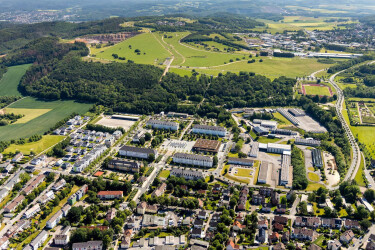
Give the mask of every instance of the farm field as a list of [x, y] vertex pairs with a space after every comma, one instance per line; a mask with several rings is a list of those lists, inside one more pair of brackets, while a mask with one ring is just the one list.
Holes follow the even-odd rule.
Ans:
[[32, 65], [30, 64], [24, 64], [26, 65], [21, 65], [9, 67], [7, 71], [3, 76], [0, 81], [0, 96], [21, 96], [21, 94], [18, 90], [18, 85], [22, 77], [25, 73], [27, 69]]
[[20, 145], [13, 144], [8, 147], [8, 148], [4, 150], [3, 154], [13, 154], [17, 151], [21, 152], [25, 155], [29, 155], [31, 151], [35, 153], [36, 154], [38, 154], [42, 152], [52, 146], [61, 141], [65, 138], [65, 136], [49, 135], [44, 135], [42, 139], [36, 142], [24, 143], [26, 144]]
[[[47, 131], [59, 121], [73, 113], [78, 113], [82, 114], [87, 112], [90, 108], [92, 104], [85, 104], [72, 101], [44, 101], [29, 97], [27, 97], [9, 106], [9, 109], [15, 112], [19, 110], [23, 111], [26, 116], [22, 118], [28, 118], [22, 123], [13, 124], [1, 127], [0, 128], [0, 137], [3, 140], [9, 140], [23, 138], [27, 138], [35, 134], [42, 134]], [[48, 112], [44, 112], [45, 110], [49, 110]]]
[[327, 96], [331, 96], [330, 89], [329, 91], [329, 87], [325, 86], [317, 86], [307, 85], [303, 85], [304, 90], [306, 95], [312, 95]]
[[[119, 57], [125, 57], [126, 61], [131, 60], [137, 63], [144, 64], [149, 64], [158, 65], [162, 64], [166, 59], [172, 55], [162, 46], [161, 41], [157, 39], [157, 35], [152, 33], [143, 33], [110, 47], [105, 47], [100, 49], [92, 48], [91, 53], [96, 55], [96, 58], [110, 60], [110, 61], [125, 62], [124, 60], [114, 59], [112, 54], [118, 54]], [[136, 48], [140, 50], [140, 54], [135, 53]]]

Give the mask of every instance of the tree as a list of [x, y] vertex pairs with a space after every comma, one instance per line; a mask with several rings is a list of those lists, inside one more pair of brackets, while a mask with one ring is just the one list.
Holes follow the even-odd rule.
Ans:
[[215, 167], [218, 163], [218, 159], [216, 155], [213, 157], [213, 164]]
[[324, 212], [326, 217], [331, 217], [332, 211], [333, 210], [329, 207], [328, 206], [324, 207]]
[[302, 203], [301, 201], [298, 205], [299, 210], [301, 214], [308, 214], [307, 205], [307, 204], [304, 200]]
[[139, 139], [140, 146], [141, 145], [145, 145], [145, 137], [144, 139], [143, 137]]
[[285, 196], [282, 196], [281, 199], [281, 204], [285, 204], [286, 205], [287, 204], [287, 200]]
[[70, 223], [74, 223], [79, 222], [80, 218], [82, 214], [82, 208], [80, 207], [72, 207], [69, 211], [67, 215], [67, 218]]
[[133, 200], [131, 200], [128, 205], [132, 210], [134, 210], [136, 206], [136, 202]]
[[361, 205], [357, 207], [357, 213], [356, 211], [355, 216], [358, 220], [367, 219], [369, 217], [369, 213], [365, 207]]
[[[155, 160], [155, 156], [152, 152], [150, 155], [149, 153], [148, 160], [149, 162], [153, 162]], [[153, 139], [153, 141], [154, 141], [154, 140]]]
[[371, 203], [375, 200], [375, 191], [372, 189], [368, 189], [364, 192], [364, 196], [370, 204]]
[[210, 175], [210, 177], [209, 181], [212, 182], [214, 181], [214, 176], [212, 175]]
[[109, 235], [105, 235], [103, 238], [103, 245], [104, 249], [108, 249], [109, 246], [111, 242], [111, 237], [110, 239]]
[[362, 228], [366, 231], [368, 230], [368, 228], [372, 226], [372, 223], [367, 219], [362, 219], [364, 220], [360, 221], [360, 224]]
[[46, 180], [46, 182], [51, 182], [55, 179], [55, 175], [57, 175], [53, 172], [50, 172], [47, 177]]
[[146, 141], [150, 141], [152, 137], [152, 135], [148, 132], [146, 133], [145, 134], [144, 138]]

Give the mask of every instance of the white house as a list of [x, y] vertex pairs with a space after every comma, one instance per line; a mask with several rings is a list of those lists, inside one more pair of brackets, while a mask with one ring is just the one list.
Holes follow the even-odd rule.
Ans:
[[223, 137], [226, 135], [226, 129], [222, 127], [218, 126], [200, 125], [194, 125], [192, 131], [194, 133], [202, 134], [213, 135]]
[[183, 164], [192, 165], [210, 168], [211, 167], [213, 166], [213, 160], [211, 157], [200, 155], [191, 154], [181, 153], [175, 153], [173, 157], [173, 162], [176, 163]]

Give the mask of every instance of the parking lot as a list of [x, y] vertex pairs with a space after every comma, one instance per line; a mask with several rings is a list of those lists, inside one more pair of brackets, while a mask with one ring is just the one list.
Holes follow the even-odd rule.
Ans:
[[300, 123], [300, 125], [298, 127], [308, 132], [319, 131], [323, 132], [327, 132], [327, 130], [317, 122], [309, 116], [307, 115], [300, 117], [295, 117]]
[[177, 140], [172, 139], [172, 140], [165, 140], [161, 147], [162, 149], [166, 149], [170, 151], [181, 152], [185, 152], [183, 153], [190, 152], [195, 143], [195, 141], [183, 141]]

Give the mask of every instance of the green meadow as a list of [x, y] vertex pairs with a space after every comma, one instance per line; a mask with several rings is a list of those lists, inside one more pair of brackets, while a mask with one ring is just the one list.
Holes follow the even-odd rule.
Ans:
[[0, 96], [21, 96], [21, 94], [18, 90], [18, 85], [22, 77], [25, 73], [27, 69], [32, 65], [30, 64], [24, 64], [26, 65], [21, 65], [9, 67], [7, 71], [3, 76], [0, 81]]

